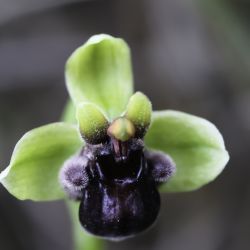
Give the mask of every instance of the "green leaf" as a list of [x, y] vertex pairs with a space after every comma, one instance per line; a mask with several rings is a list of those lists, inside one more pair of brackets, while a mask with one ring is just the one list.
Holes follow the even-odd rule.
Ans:
[[36, 201], [42, 201], [59, 199], [64, 197], [64, 194], [58, 180], [58, 172], [64, 161], [79, 150], [83, 143], [76, 127], [65, 123], [54, 123], [31, 130], [20, 139], [15, 148], [9, 166], [0, 175], [0, 181], [12, 195], [22, 200], [29, 199]]
[[92, 102], [99, 106], [111, 120], [120, 115], [125, 109], [130, 96], [132, 95], [133, 89], [133, 80], [131, 66], [130, 49], [124, 40], [107, 35], [102, 34], [91, 37], [84, 45], [79, 48], [71, 55], [66, 64], [66, 82], [71, 97], [76, 106], [81, 102]]
[[225, 149], [224, 142], [222, 137], [218, 130], [213, 124], [206, 120], [198, 117], [181, 112], [175, 111], [159, 111], [153, 113], [151, 126], [145, 138], [145, 142], [148, 148], [162, 151], [170, 155], [173, 159], [175, 161], [177, 170], [175, 175], [165, 184], [161, 185], [161, 191], [166, 192], [177, 192], [194, 190], [214, 180], [222, 171], [229, 159], [228, 153]]

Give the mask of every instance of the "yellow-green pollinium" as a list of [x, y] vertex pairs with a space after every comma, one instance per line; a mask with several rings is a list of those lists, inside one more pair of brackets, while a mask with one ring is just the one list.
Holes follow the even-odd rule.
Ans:
[[124, 117], [120, 117], [113, 121], [111, 125], [109, 127], [107, 131], [109, 136], [118, 140], [124, 142], [134, 137], [135, 133], [135, 128], [132, 122], [126, 118]]

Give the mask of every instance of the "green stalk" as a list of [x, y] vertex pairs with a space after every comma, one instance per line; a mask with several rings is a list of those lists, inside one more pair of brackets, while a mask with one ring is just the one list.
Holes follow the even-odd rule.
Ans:
[[[71, 219], [72, 229], [72, 236], [74, 245], [73, 249], [76, 250], [104, 250], [105, 248], [104, 240], [102, 240], [91, 235], [85, 232], [83, 228], [81, 227], [78, 216], [79, 204], [79, 202], [67, 201], [66, 202], [66, 203], [69, 213]], [[70, 123], [76, 123], [75, 112], [75, 108], [71, 101], [68, 101], [68, 102], [64, 110], [62, 117], [62, 121]]]

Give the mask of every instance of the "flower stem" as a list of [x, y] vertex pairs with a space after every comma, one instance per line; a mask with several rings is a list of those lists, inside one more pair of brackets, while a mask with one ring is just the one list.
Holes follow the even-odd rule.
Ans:
[[[105, 244], [104, 240], [102, 240], [91, 235], [85, 232], [83, 228], [81, 227], [78, 216], [79, 204], [79, 202], [67, 201], [66, 203], [71, 218], [72, 226], [72, 234], [74, 246], [73, 249], [76, 250], [104, 250], [105, 248]], [[68, 101], [68, 102], [65, 108], [62, 116], [62, 120], [65, 122], [72, 123], [76, 123], [75, 114], [75, 108], [71, 101]]]

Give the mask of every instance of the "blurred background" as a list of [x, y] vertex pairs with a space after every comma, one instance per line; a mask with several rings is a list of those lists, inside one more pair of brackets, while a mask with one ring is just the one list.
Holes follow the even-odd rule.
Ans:
[[[135, 238], [119, 243], [107, 243], [107, 249], [180, 250], [247, 250], [250, 245], [250, 155], [250, 2], [246, 0], [136, 0], [102, 0], [98, 1], [48, 0], [39, 1], [31, 0], [0, 0], [0, 172], [7, 166], [13, 149], [16, 143], [25, 132], [35, 127], [59, 120], [64, 105], [68, 97], [64, 81], [64, 64], [71, 52], [87, 40], [92, 34], [107, 33], [124, 38], [131, 46], [136, 90], [140, 90], [147, 94], [154, 104], [154, 109], [177, 109], [207, 118], [217, 125], [224, 137], [231, 159], [223, 173], [212, 183], [195, 192], [162, 195], [162, 206], [159, 220], [151, 230]], [[13, 197], [0, 185], [0, 250], [71, 250], [70, 222], [64, 202], [34, 203], [29, 201], [21, 202]]]

